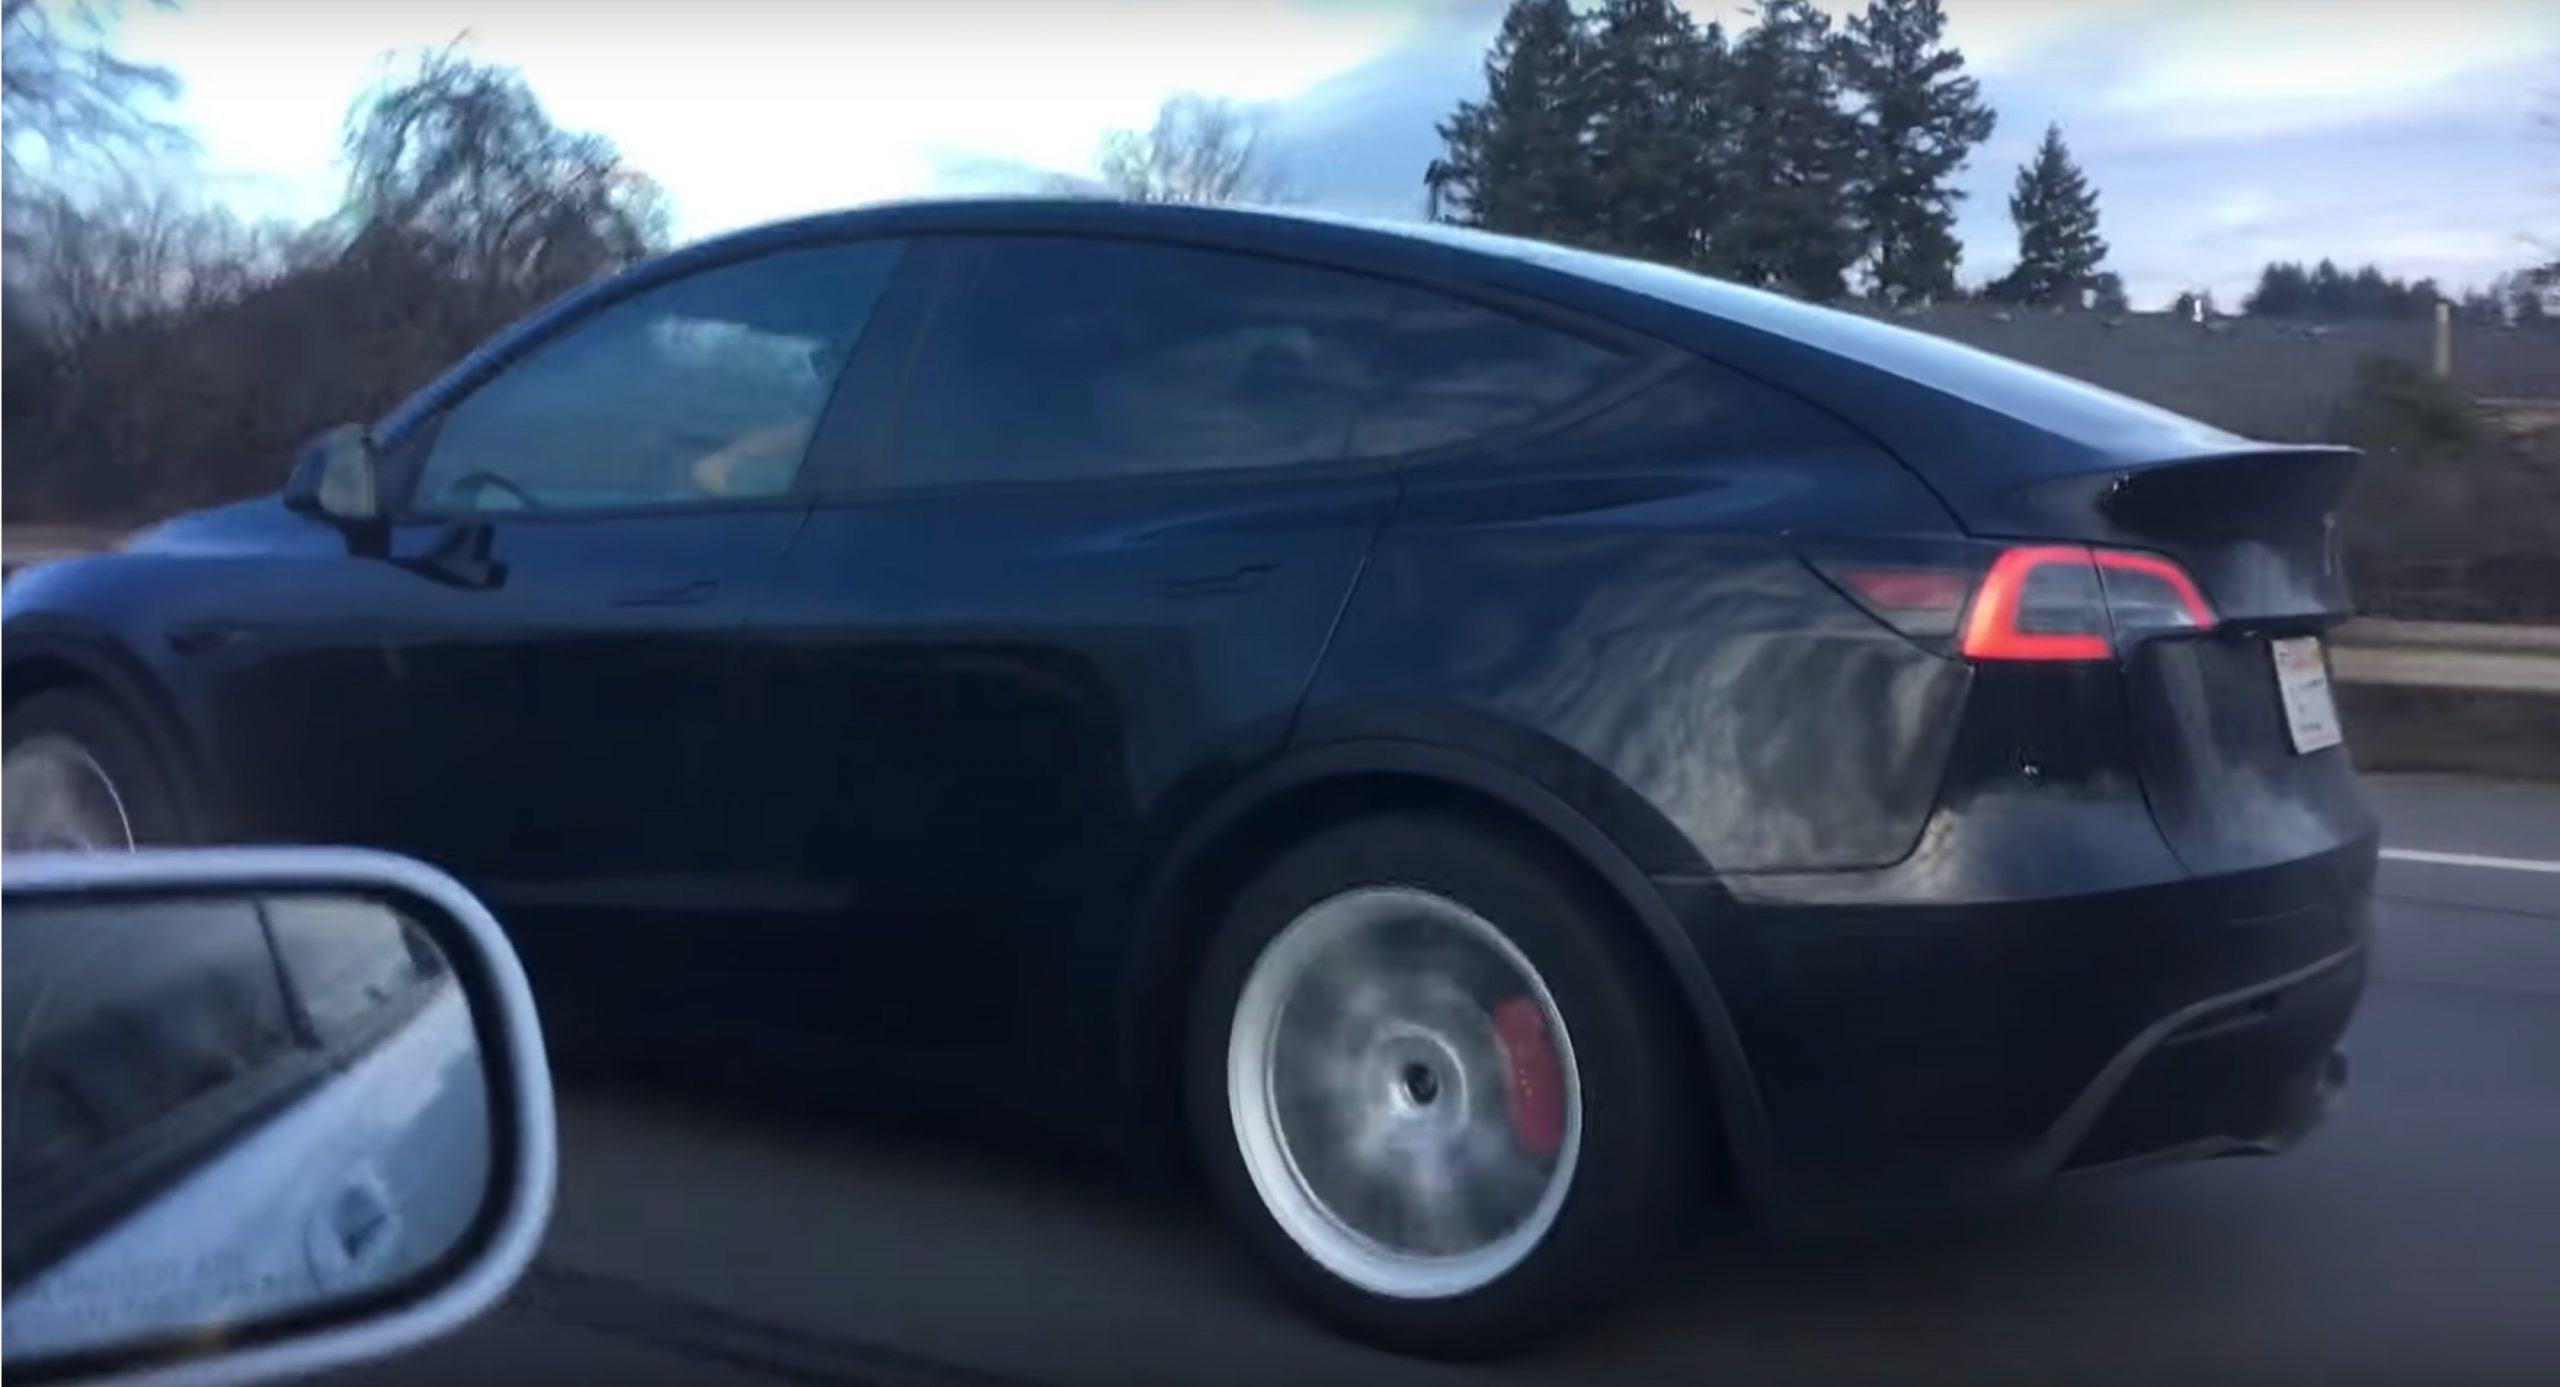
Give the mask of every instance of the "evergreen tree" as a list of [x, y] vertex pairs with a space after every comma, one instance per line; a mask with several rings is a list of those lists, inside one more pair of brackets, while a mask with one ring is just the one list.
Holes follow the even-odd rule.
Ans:
[[1589, 156], [1599, 200], [1596, 245], [1618, 253], [1681, 266], [1698, 262], [1719, 216], [1723, 107], [1714, 99], [1725, 54], [1721, 29], [1711, 24], [1702, 34], [1675, 0], [1609, 0], [1598, 13], [1588, 52]]
[[2108, 248], [2098, 232], [2098, 197], [2066, 147], [2058, 125], [2050, 125], [2034, 159], [2020, 169], [2009, 204], [2019, 241], [2018, 266], [1992, 287], [1995, 295], [2013, 302], [2081, 307], [2083, 292], [2091, 287]]
[[2254, 316], [2275, 318], [2312, 317], [2335, 319], [2402, 318], [2431, 314], [2443, 291], [2432, 279], [2411, 283], [2388, 275], [2370, 263], [2350, 274], [2326, 258], [2310, 269], [2298, 262], [2271, 262], [2263, 268], [2259, 282], [2243, 302], [2244, 311]]
[[1848, 91], [1861, 100], [1853, 203], [1870, 254], [1875, 293], [1892, 304], [1946, 296], [1955, 288], [1961, 248], [1953, 232], [1956, 205], [1964, 195], [1950, 183], [1973, 149], [1992, 134], [1996, 120], [1973, 79], [1963, 75], [1962, 51], [1944, 46], [1945, 15], [1939, 0], [1872, 0], [1865, 12], [1846, 22], [1842, 77]]
[[2122, 315], [2130, 312], [2129, 296], [2120, 276], [2111, 270], [2096, 275], [2091, 282], [2089, 307], [2096, 312], [2112, 315]]
[[1829, 16], [1806, 0], [1763, 0], [1755, 25], [1735, 44], [1720, 98], [1734, 121], [1730, 182], [1737, 196], [1710, 249], [1709, 264], [1734, 278], [1821, 301], [1844, 294], [1847, 270], [1860, 253], [1848, 198], [1856, 125], [1840, 105], [1839, 52]]
[[2263, 268], [2259, 283], [2242, 301], [2243, 311], [2253, 316], [2282, 317], [2296, 316], [2308, 311], [2311, 303], [2311, 290], [2308, 272], [2297, 262], [2271, 262]]
[[1599, 195], [1585, 143], [1589, 112], [1586, 34], [1567, 0], [1513, 0], [1485, 65], [1487, 92], [1483, 102], [1467, 102], [1437, 127], [1446, 148], [1424, 176], [1435, 216], [1485, 229], [1562, 241], [1589, 241], [1596, 226]]

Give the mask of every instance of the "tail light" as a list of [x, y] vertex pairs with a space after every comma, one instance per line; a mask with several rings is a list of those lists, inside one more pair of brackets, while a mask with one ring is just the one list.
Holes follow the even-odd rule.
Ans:
[[2177, 564], [2158, 556], [2077, 546], [2035, 546], [2001, 552], [1985, 576], [1964, 623], [1959, 651], [1969, 659], [2011, 661], [2081, 661], [2109, 659], [2120, 649], [2151, 636], [2212, 629], [2217, 619], [2192, 579]]
[[1985, 570], [1937, 561], [1921, 564], [1858, 562], [1814, 555], [1815, 565], [1870, 612], [1915, 640], [1953, 640], [1957, 653], [1976, 661], [2101, 661], [2151, 636], [2210, 631], [2217, 617], [2192, 578], [2175, 562], [2155, 555], [2076, 545], [2037, 545], [2001, 549]]

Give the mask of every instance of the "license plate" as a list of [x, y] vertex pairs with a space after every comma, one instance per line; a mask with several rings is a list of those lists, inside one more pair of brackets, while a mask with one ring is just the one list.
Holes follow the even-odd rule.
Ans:
[[2328, 672], [2317, 637], [2303, 637], [2272, 641], [2271, 647], [2278, 688], [2291, 741], [2296, 754], [2305, 754], [2341, 744], [2342, 735]]

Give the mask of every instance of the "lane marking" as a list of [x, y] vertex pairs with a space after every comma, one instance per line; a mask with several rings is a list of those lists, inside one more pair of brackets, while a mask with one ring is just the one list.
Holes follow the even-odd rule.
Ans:
[[2383, 859], [2427, 864], [2560, 875], [2560, 861], [2550, 861], [2391, 848], [2383, 848], [2379, 854]]

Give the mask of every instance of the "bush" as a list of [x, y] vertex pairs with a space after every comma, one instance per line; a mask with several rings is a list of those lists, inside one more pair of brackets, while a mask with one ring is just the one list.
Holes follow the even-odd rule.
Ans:
[[2479, 456], [2489, 448], [2488, 430], [2474, 401], [2457, 386], [2399, 358], [2368, 356], [2358, 361], [2348, 387], [2334, 409], [2331, 430], [2334, 439], [2423, 467], [2462, 461]]

